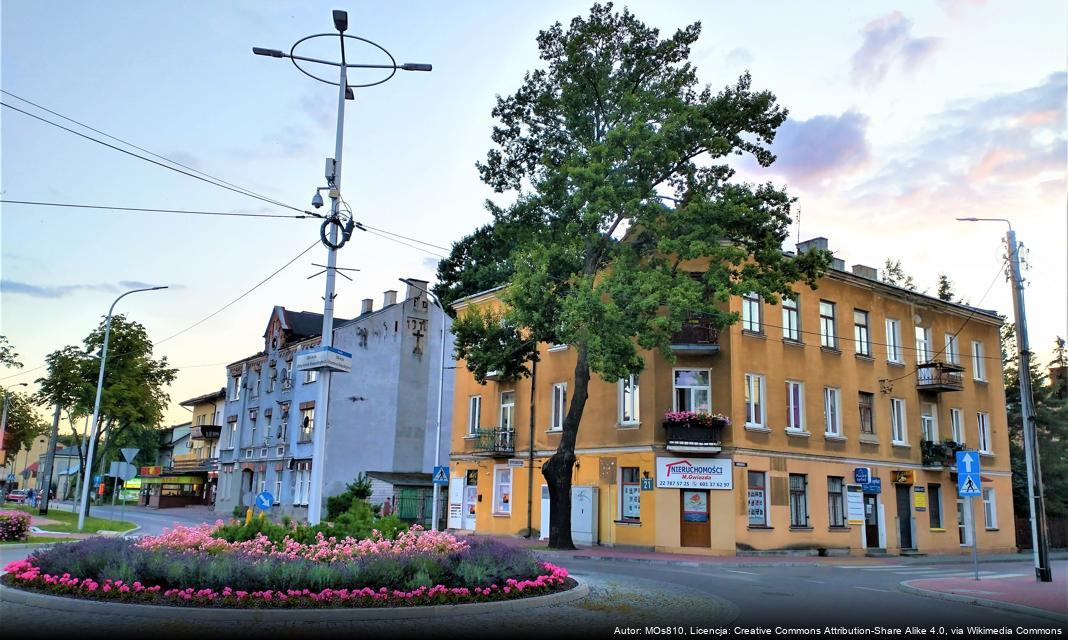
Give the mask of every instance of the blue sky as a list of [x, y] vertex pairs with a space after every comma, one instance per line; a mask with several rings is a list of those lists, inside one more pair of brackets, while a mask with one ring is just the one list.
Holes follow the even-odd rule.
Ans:
[[[884, 257], [900, 258], [922, 286], [934, 290], [937, 273], [948, 272], [970, 301], [1011, 314], [1008, 285], [999, 279], [1001, 225], [955, 223], [956, 216], [1010, 217], [1029, 250], [1031, 340], [1042, 353], [1066, 330], [1065, 111], [1068, 8], [1063, 2], [1001, 3], [963, 0], [935, 2], [720, 3], [668, 1], [627, 3], [641, 19], [667, 32], [699, 19], [705, 28], [692, 57], [704, 82], [723, 87], [749, 68], [757, 87], [772, 89], [791, 114], [775, 145], [780, 161], [766, 172], [742, 165], [743, 176], [782, 182], [801, 200], [801, 237], [826, 236], [845, 262], [881, 266]], [[402, 73], [384, 85], [359, 92], [347, 110], [343, 191], [360, 221], [445, 247], [489, 218], [481, 203], [493, 193], [479, 181], [474, 165], [489, 150], [494, 96], [516, 90], [525, 71], [538, 65], [535, 37], [540, 28], [588, 11], [587, 2], [499, 3], [458, 3], [179, 2], [4, 3], [0, 9], [3, 89], [166, 156], [287, 203], [305, 207], [322, 179], [323, 158], [333, 154], [336, 94], [281, 61], [251, 55], [252, 45], [288, 49], [295, 39], [331, 29], [330, 9], [348, 9], [351, 33], [376, 40], [402, 61], [434, 63], [433, 73]], [[119, 305], [161, 341], [219, 308], [298, 254], [316, 238], [318, 226], [309, 221], [128, 214], [0, 205], [0, 333], [8, 335], [30, 370], [50, 351], [80, 341], [130, 282], [169, 284], [173, 289], [128, 297]], [[0, 112], [2, 198], [143, 207], [258, 212], [274, 208], [95, 145], [6, 109]], [[322, 279], [307, 280], [325, 253], [318, 247], [272, 281], [209, 321], [157, 347], [181, 368], [167, 419], [178, 422], [188, 414], [175, 403], [223, 385], [223, 364], [257, 351], [271, 305], [321, 310]], [[359, 232], [339, 256], [339, 265], [359, 269], [354, 282], [339, 280], [337, 315], [355, 315], [364, 296], [380, 300], [402, 275], [432, 279], [436, 256]], [[382, 60], [369, 49], [354, 53], [370, 63]], [[1, 382], [33, 381], [37, 371]], [[37, 112], [6, 94], [2, 101]]]

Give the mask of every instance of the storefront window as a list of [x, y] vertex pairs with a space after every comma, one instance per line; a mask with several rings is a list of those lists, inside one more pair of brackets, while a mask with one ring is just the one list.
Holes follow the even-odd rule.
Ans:
[[621, 491], [622, 505], [621, 514], [622, 520], [637, 521], [640, 519], [640, 495], [641, 497], [640, 485], [639, 468], [635, 467], [621, 467]]
[[509, 467], [495, 469], [494, 476], [494, 513], [498, 515], [510, 515], [511, 509], [511, 487], [512, 471]]
[[764, 527], [768, 525], [767, 518], [767, 506], [766, 473], [759, 471], [748, 471], [748, 478], [747, 507], [748, 515], [748, 522], [750, 526], [755, 526]]

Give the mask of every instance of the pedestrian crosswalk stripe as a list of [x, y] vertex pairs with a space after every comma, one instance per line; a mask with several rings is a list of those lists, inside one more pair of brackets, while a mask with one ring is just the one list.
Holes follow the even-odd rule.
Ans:
[[885, 570], [904, 568], [907, 565], [880, 565], [876, 566], [864, 565], [835, 565], [841, 569], [851, 569], [874, 570]]

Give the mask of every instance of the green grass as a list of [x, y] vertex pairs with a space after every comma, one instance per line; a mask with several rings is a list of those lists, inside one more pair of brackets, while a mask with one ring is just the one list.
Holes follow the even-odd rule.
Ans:
[[[47, 516], [41, 516], [58, 522], [54, 524], [41, 525], [41, 528], [49, 531], [74, 533], [78, 531], [77, 525], [78, 519], [78, 514], [60, 510], [56, 508], [50, 508]], [[83, 531], [91, 533], [101, 530], [117, 531], [121, 532], [131, 529], [135, 526], [132, 522], [104, 519], [88, 515], [85, 520], [85, 527]], [[22, 504], [4, 503], [4, 509], [17, 510], [37, 515], [37, 508]]]
[[29, 536], [27, 540], [19, 541], [0, 541], [0, 546], [8, 545], [21, 544], [57, 543], [71, 542], [79, 540], [78, 538], [60, 538], [40, 536]]

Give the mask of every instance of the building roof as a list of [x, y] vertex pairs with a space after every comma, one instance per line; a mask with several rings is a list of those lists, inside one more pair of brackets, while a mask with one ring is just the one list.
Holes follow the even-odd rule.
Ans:
[[397, 486], [432, 486], [431, 473], [411, 472], [368, 471], [365, 476], [375, 479]]
[[220, 390], [199, 396], [180, 402], [180, 406], [191, 406], [202, 403], [208, 402], [212, 402], [219, 399], [225, 398], [225, 388], [218, 389]]
[[[297, 340], [313, 337], [321, 335], [322, 330], [323, 316], [321, 313], [302, 311], [296, 312], [283, 309], [286, 326], [291, 337]], [[335, 317], [334, 322], [340, 323], [346, 321]]]

